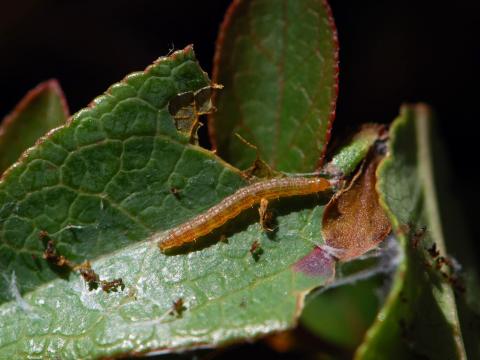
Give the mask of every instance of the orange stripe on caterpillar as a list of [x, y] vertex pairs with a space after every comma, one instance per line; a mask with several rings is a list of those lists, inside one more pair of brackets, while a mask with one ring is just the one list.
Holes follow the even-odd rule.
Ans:
[[262, 198], [269, 200], [277, 198], [312, 194], [325, 191], [332, 188], [332, 183], [326, 179], [317, 177], [315, 178], [292, 177], [288, 178], [279, 178], [258, 182], [240, 189], [203, 213], [179, 226], [167, 232], [166, 236], [158, 244], [159, 248], [163, 251], [178, 247], [193, 241], [198, 238], [208, 234], [245, 210], [260, 202]]

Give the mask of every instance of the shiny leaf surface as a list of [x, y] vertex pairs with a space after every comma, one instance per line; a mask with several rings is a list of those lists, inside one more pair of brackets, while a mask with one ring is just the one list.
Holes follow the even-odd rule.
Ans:
[[278, 1], [255, 0], [251, 1], [234, 1], [228, 11], [219, 34], [215, 56], [213, 81], [225, 86], [222, 91], [217, 92], [216, 103], [218, 111], [211, 116], [209, 125], [211, 136], [220, 156], [240, 168], [248, 168], [255, 159], [255, 152], [233, 136], [237, 133], [258, 147], [261, 157], [276, 170], [295, 172], [313, 171], [321, 162], [330, 136], [330, 129], [334, 116], [337, 93], [338, 61], [338, 48], [336, 31], [327, 1], [313, 0], [298, 1], [294, 0]]

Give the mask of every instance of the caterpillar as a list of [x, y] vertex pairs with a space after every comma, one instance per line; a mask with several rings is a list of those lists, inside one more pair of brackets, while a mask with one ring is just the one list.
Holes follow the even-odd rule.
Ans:
[[268, 200], [278, 198], [305, 195], [326, 191], [331, 189], [333, 185], [329, 180], [319, 177], [312, 178], [300, 177], [291, 177], [287, 178], [277, 178], [258, 182], [240, 189], [203, 213], [175, 228], [169, 230], [163, 240], [158, 243], [160, 250], [164, 251], [173, 249], [194, 241], [198, 238], [208, 234], [245, 210], [260, 202], [263, 198]]

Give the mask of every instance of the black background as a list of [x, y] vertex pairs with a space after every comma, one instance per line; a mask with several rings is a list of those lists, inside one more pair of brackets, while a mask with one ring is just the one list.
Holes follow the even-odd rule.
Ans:
[[[450, 191], [462, 201], [465, 211], [464, 215], [474, 239], [479, 239], [478, 220], [480, 195], [477, 176], [480, 137], [477, 124], [478, 120], [480, 47], [479, 42], [480, 0], [446, 2], [430, 0], [406, 1], [331, 0], [331, 4], [338, 29], [340, 44], [340, 89], [334, 135], [361, 122], [390, 122], [397, 115], [400, 103], [422, 101], [432, 105], [436, 111], [440, 127], [440, 133], [446, 143], [452, 167], [454, 183]], [[8, 113], [25, 92], [47, 78], [57, 78], [65, 92], [71, 111], [75, 112], [129, 72], [141, 70], [159, 56], [165, 54], [174, 46], [177, 50], [192, 42], [202, 67], [210, 73], [217, 30], [229, 1], [225, 0], [127, 1], [114, 0], [96, 1], [27, 0], [23, 1], [1, 1], [0, 6], [0, 118]]]
[[[333, 137], [363, 122], [390, 122], [397, 115], [400, 103], [422, 101], [432, 105], [436, 110], [441, 136], [445, 140], [452, 167], [453, 185], [450, 190], [463, 204], [464, 216], [474, 240], [479, 238], [478, 221], [480, 194], [477, 177], [479, 136], [478, 121], [480, 47], [479, 43], [480, 1], [472, 0], [450, 2], [430, 0], [377, 1], [332, 0], [331, 4], [338, 29], [340, 44], [340, 91]], [[141, 70], [159, 56], [165, 54], [173, 47], [178, 49], [192, 43], [203, 68], [210, 73], [216, 34], [229, 0], [124, 1], [116, 0], [100, 1], [24, 0], [0, 2], [0, 118], [7, 114], [29, 89], [48, 78], [57, 78], [65, 92], [71, 111], [75, 112], [129, 72]], [[236, 355], [247, 355], [251, 349], [256, 355], [272, 355], [262, 344], [253, 348], [248, 345]]]

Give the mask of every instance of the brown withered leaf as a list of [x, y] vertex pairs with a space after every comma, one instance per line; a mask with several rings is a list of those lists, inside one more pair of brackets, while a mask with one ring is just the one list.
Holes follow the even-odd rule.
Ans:
[[328, 246], [332, 248], [336, 257], [340, 260], [348, 260], [359, 256], [372, 249], [385, 239], [391, 229], [391, 225], [381, 206], [380, 206], [376, 189], [376, 169], [382, 157], [381, 155], [372, 155], [353, 178], [350, 185], [344, 190], [338, 192], [326, 206], [323, 216], [322, 234]]

